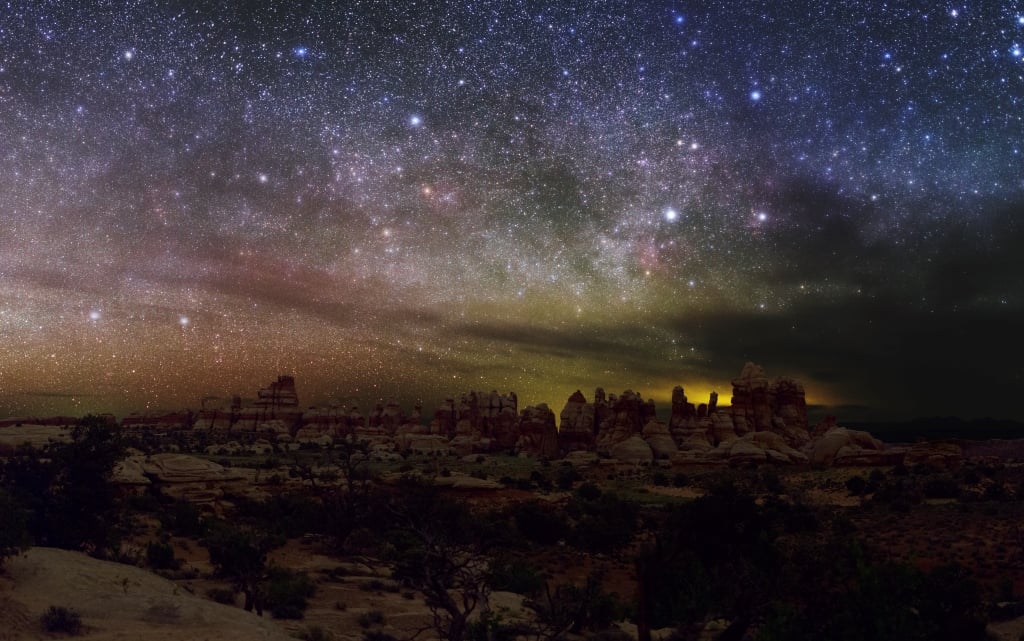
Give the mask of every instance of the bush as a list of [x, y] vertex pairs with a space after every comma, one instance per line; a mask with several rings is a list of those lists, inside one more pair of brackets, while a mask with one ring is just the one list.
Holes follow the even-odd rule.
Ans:
[[588, 482], [579, 487], [576, 492], [579, 497], [587, 501], [593, 501], [599, 498], [602, 494], [602, 490], [597, 485]]
[[378, 610], [371, 610], [364, 613], [359, 616], [358, 621], [359, 625], [364, 628], [368, 628], [373, 625], [382, 625], [385, 621], [385, 617], [382, 611]]
[[676, 473], [673, 478], [673, 486], [678, 488], [685, 487], [689, 486], [691, 482], [689, 478], [686, 474], [682, 473]]
[[301, 631], [296, 635], [304, 641], [333, 641], [333, 635], [326, 631], [320, 626], [311, 626]]
[[536, 501], [519, 503], [513, 510], [513, 517], [517, 530], [523, 538], [544, 545], [554, 544], [568, 534], [568, 525], [560, 511], [548, 508]]
[[669, 485], [669, 480], [667, 474], [661, 470], [655, 472], [652, 476], [652, 484], [656, 486], [663, 487]]
[[542, 490], [549, 491], [553, 489], [553, 485], [550, 479], [538, 470], [533, 470], [530, 475], [530, 481]]
[[76, 636], [82, 633], [82, 628], [81, 617], [76, 611], [60, 606], [51, 606], [40, 616], [40, 621], [43, 628], [47, 633], [54, 634], [61, 633]]
[[537, 568], [528, 562], [515, 559], [497, 562], [493, 565], [490, 583], [492, 589], [500, 591], [506, 591], [528, 596], [538, 593], [544, 585], [544, 579]]
[[397, 638], [392, 635], [380, 630], [369, 630], [364, 632], [363, 637], [363, 641], [398, 641]]
[[162, 527], [172, 533], [179, 536], [197, 538], [203, 535], [205, 526], [198, 508], [185, 500], [177, 500], [169, 508], [161, 511], [159, 518]]
[[273, 617], [279, 619], [301, 619], [308, 604], [307, 600], [315, 594], [316, 589], [313, 581], [303, 572], [293, 572], [287, 569], [272, 567], [269, 572], [269, 577], [266, 589], [266, 605], [271, 611]]
[[173, 547], [166, 542], [149, 542], [146, 548], [146, 557], [147, 563], [151, 568], [161, 570], [175, 570], [179, 568], [182, 560], [175, 558]]
[[555, 483], [560, 490], [571, 490], [575, 482], [582, 478], [573, 466], [567, 462], [558, 467], [556, 474], [556, 478]]
[[925, 497], [933, 499], [954, 498], [959, 495], [959, 485], [954, 478], [947, 476], [941, 476], [928, 479], [924, 484], [922, 490]]
[[868, 482], [861, 476], [857, 475], [850, 478], [846, 481], [845, 486], [851, 496], [862, 496], [867, 492]]
[[6, 558], [18, 553], [28, 546], [29, 539], [24, 510], [15, 500], [0, 489], [0, 514], [4, 515], [0, 520], [0, 568], [2, 568]]

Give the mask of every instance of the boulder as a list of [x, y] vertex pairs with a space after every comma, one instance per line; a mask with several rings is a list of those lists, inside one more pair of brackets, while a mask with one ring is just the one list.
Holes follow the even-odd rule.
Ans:
[[453, 454], [453, 450], [449, 445], [449, 441], [446, 437], [436, 434], [405, 434], [396, 437], [395, 442], [400, 450], [422, 455], [443, 456]]
[[743, 438], [721, 444], [718, 449], [726, 450], [724, 456], [728, 458], [730, 464], [735, 465], [754, 464], [767, 462], [768, 458], [764, 448], [757, 443]]
[[644, 428], [642, 434], [644, 439], [650, 447], [655, 458], [662, 459], [667, 459], [679, 449], [674, 441], [667, 425], [659, 421], [651, 420]]
[[821, 436], [812, 440], [805, 446], [804, 451], [810, 462], [822, 465], [862, 465], [885, 464], [884, 443], [874, 438], [867, 432], [838, 427], [834, 427], [826, 432]]
[[653, 461], [654, 454], [652, 449], [645, 440], [638, 435], [634, 435], [612, 446], [610, 453], [611, 457], [621, 462], [638, 463], [649, 463]]
[[164, 484], [205, 483], [244, 479], [246, 475], [243, 471], [224, 467], [214, 462], [180, 453], [161, 453], [146, 457], [139, 455], [126, 459], [127, 465], [139, 465], [143, 473], [153, 481]]

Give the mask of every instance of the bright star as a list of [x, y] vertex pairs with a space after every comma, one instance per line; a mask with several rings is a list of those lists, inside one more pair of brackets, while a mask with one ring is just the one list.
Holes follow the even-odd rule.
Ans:
[[409, 124], [414, 127], [419, 127], [422, 123], [422, 119], [419, 115], [414, 115], [409, 118]]
[[678, 217], [678, 212], [672, 208], [668, 208], [664, 213], [664, 217], [666, 221], [671, 222], [676, 221]]
[[305, 47], [296, 47], [293, 51], [294, 55], [298, 58], [305, 58], [308, 54], [308, 49]]
[[94, 310], [89, 313], [89, 319], [92, 321], [98, 321], [101, 317], [101, 313], [98, 311]]
[[190, 320], [187, 316], [182, 316], [179, 318], [179, 322], [182, 327], [188, 326], [187, 325], [189, 324]]
[[757, 90], [750, 91], [750, 97], [751, 101], [756, 102], [760, 101], [762, 99], [762, 95], [761, 91]]

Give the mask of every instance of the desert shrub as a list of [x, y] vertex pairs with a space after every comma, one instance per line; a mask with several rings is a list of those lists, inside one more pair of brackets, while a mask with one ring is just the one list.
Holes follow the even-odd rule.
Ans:
[[922, 491], [925, 497], [934, 499], [941, 498], [955, 498], [959, 493], [959, 485], [955, 479], [949, 476], [941, 476], [930, 478], [923, 483]]
[[498, 560], [493, 564], [490, 582], [491, 588], [495, 590], [512, 592], [528, 596], [537, 593], [544, 585], [544, 579], [537, 567], [524, 560], [513, 559]]
[[368, 628], [373, 625], [382, 625], [385, 621], [385, 616], [383, 612], [379, 610], [371, 610], [361, 614], [358, 618], [358, 624], [364, 628]]
[[986, 486], [983, 492], [982, 499], [986, 501], [1003, 501], [1010, 497], [1005, 485], [1000, 481], [995, 481]]
[[674, 475], [672, 482], [673, 486], [678, 487], [685, 487], [689, 486], [691, 482], [689, 478], [686, 474], [682, 473], [678, 473]]
[[582, 478], [575, 468], [575, 467], [568, 463], [564, 463], [558, 467], [556, 474], [555, 483], [558, 488], [562, 490], [568, 490], [572, 489], [573, 485]]
[[541, 490], [549, 491], [553, 489], [553, 484], [549, 478], [539, 470], [533, 470], [530, 475], [530, 481], [536, 485]]
[[235, 499], [239, 517], [261, 530], [285, 539], [296, 538], [308, 533], [322, 533], [324, 522], [324, 507], [321, 502], [296, 493], [283, 493], [261, 501], [256, 501], [242, 497]]
[[182, 560], [175, 558], [174, 551], [171, 545], [165, 542], [149, 542], [146, 547], [146, 561], [149, 566], [154, 569], [165, 570], [175, 570], [179, 568]]
[[10, 496], [0, 489], [0, 512], [3, 516], [0, 520], [0, 568], [2, 568], [6, 558], [17, 553], [29, 545], [29, 539], [25, 515], [21, 506]]
[[73, 429], [71, 442], [50, 444], [43, 449], [19, 448], [4, 466], [2, 482], [6, 489], [26, 510], [26, 527], [36, 544], [84, 551], [99, 557], [119, 548], [119, 505], [114, 487], [109, 482], [114, 466], [124, 455], [125, 448], [119, 431], [103, 417], [88, 416], [81, 419]]
[[363, 632], [363, 641], [398, 641], [398, 639], [392, 635], [381, 630], [368, 630]]
[[664, 487], [669, 485], [668, 475], [664, 472], [660, 470], [655, 472], [652, 476], [652, 485]]
[[588, 482], [580, 486], [576, 491], [578, 497], [586, 501], [592, 501], [596, 500], [601, 496], [603, 492], [597, 485]]
[[333, 641], [333, 635], [320, 626], [310, 626], [297, 633], [297, 637], [305, 641]]
[[204, 524], [199, 510], [195, 505], [183, 500], [177, 500], [162, 510], [159, 517], [161, 526], [168, 531], [176, 535], [186, 537], [198, 537], [204, 535]]
[[851, 496], [862, 496], [866, 493], [868, 486], [868, 482], [861, 475], [857, 475], [850, 478], [846, 481], [845, 486]]
[[221, 588], [211, 588], [206, 591], [206, 596], [217, 603], [228, 605], [233, 605], [235, 601], [235, 596], [236, 594], [233, 590]]
[[468, 625], [466, 635], [467, 641], [514, 641], [531, 631], [524, 626], [506, 622], [502, 616], [493, 612], [481, 613], [479, 618]]
[[61, 606], [51, 606], [40, 616], [40, 622], [45, 632], [52, 634], [66, 634], [74, 636], [81, 634], [82, 630], [82, 624], [80, 615], [74, 610]]
[[778, 472], [773, 466], [762, 467], [758, 475], [758, 485], [767, 492], [775, 494], [780, 494], [784, 492], [785, 488], [781, 478]]
[[560, 511], [548, 508], [536, 501], [531, 501], [518, 504], [513, 510], [513, 518], [517, 529], [521, 536], [527, 540], [544, 545], [553, 544], [567, 536], [569, 528], [568, 524]]
[[359, 589], [366, 592], [382, 592], [385, 590], [386, 586], [385, 582], [379, 579], [374, 578], [359, 585]]
[[316, 590], [315, 585], [311, 579], [303, 572], [294, 572], [280, 567], [271, 567], [268, 573], [265, 604], [271, 611], [273, 617], [279, 619], [301, 619], [308, 604], [308, 599], [314, 595]]
[[595, 500], [590, 501], [575, 497], [567, 507], [567, 512], [574, 517], [576, 521], [571, 537], [574, 544], [581, 549], [593, 552], [609, 552], [622, 547], [631, 541], [636, 532], [637, 520], [639, 510], [636, 504], [619, 498], [612, 493], [605, 493]]

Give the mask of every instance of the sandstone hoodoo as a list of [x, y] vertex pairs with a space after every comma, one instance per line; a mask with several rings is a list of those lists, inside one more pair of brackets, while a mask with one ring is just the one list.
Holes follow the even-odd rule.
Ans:
[[[643, 460], [635, 439], [642, 440], [650, 450], [653, 458], [682, 462], [710, 464], [756, 462], [799, 463], [807, 460], [806, 454], [799, 451], [810, 443], [805, 395], [802, 384], [791, 378], [769, 379], [759, 365], [747, 363], [732, 384], [732, 405], [719, 408], [717, 392], [712, 392], [706, 403], [695, 404], [689, 400], [682, 385], [673, 388], [668, 425], [658, 421], [654, 401], [643, 399], [639, 393], [629, 390], [619, 396], [607, 395], [599, 387], [591, 404], [579, 390], [569, 398], [560, 415], [559, 450], [563, 456], [573, 451], [593, 449], [604, 455], [631, 461]], [[628, 441], [632, 442], [630, 447], [618, 447]]]
[[[205, 398], [200, 412], [190, 410], [158, 415], [133, 415], [123, 419], [122, 428], [155, 436], [184, 431], [208, 431], [250, 450], [262, 442], [267, 449], [283, 442], [292, 446], [326, 444], [339, 437], [357, 437], [373, 443], [376, 452], [428, 452], [434, 454], [522, 454], [554, 459], [585, 451], [632, 463], [658, 460], [681, 464], [719, 465], [763, 462], [844, 465], [889, 463], [906, 451], [889, 449], [866, 433], [842, 429], [829, 419], [809, 430], [804, 386], [788, 376], [770, 380], [761, 366], [748, 362], [732, 382], [731, 405], [719, 406], [719, 394], [711, 392], [705, 403], [694, 404], [680, 385], [673, 389], [667, 423], [659, 419], [655, 402], [630, 389], [616, 396], [597, 387], [591, 401], [578, 389], [567, 400], [557, 416], [545, 403], [520, 410], [516, 393], [470, 391], [444, 400], [425, 424], [419, 404], [407, 415], [396, 400], [379, 401], [366, 413], [355, 405], [300, 409], [295, 378], [283, 375], [257, 391], [257, 399], [245, 405], [238, 395], [223, 407], [213, 407], [214, 396]], [[950, 466], [957, 457], [947, 452], [914, 454]]]

